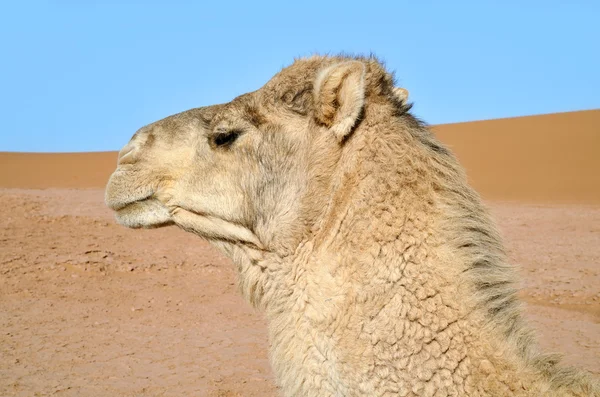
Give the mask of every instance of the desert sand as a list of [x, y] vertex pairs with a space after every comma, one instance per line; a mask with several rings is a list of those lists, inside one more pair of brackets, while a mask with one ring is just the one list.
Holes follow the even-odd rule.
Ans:
[[[242, 300], [237, 291], [234, 269], [228, 260], [199, 238], [172, 227], [153, 230], [130, 230], [116, 224], [110, 211], [103, 205], [103, 188], [116, 163], [116, 152], [99, 153], [53, 154], [0, 153], [0, 396], [275, 396], [277, 391], [268, 363], [265, 319]], [[580, 366], [600, 377], [600, 110], [434, 126], [435, 133], [455, 151], [501, 227], [509, 255], [522, 277], [522, 296], [527, 319], [537, 332], [539, 343], [545, 350], [563, 354], [565, 363]]]

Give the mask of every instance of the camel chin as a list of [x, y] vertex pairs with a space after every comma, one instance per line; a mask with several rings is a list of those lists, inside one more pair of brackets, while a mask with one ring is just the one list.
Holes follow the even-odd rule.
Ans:
[[134, 202], [116, 211], [116, 219], [118, 223], [129, 228], [155, 228], [167, 226], [173, 224], [170, 212], [162, 203], [155, 199], [148, 199], [140, 201]]

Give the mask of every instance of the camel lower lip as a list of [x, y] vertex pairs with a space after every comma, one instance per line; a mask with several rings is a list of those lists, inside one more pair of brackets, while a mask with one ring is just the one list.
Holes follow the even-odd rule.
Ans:
[[173, 223], [171, 215], [168, 209], [161, 203], [157, 200], [150, 197], [148, 198], [128, 203], [115, 211], [118, 223], [129, 228], [154, 228], [168, 225]]
[[127, 203], [114, 208], [112, 209], [117, 213], [121, 211], [126, 210], [130, 207], [139, 203], [142, 203], [149, 200], [150, 199], [150, 195], [149, 197], [143, 199], [130, 202]]
[[126, 209], [126, 208], [141, 202], [147, 201], [151, 199], [154, 193], [153, 192], [143, 197], [136, 200], [124, 202], [108, 202], [107, 205], [113, 210], [117, 212]]

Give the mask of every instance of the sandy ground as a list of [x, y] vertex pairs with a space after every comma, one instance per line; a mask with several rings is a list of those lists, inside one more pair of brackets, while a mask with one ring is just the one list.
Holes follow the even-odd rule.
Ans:
[[[276, 391], [267, 358], [267, 344], [265, 320], [238, 296], [232, 265], [201, 239], [172, 227], [154, 230], [130, 230], [114, 224], [110, 211], [104, 207], [102, 189], [66, 189], [32, 190], [0, 189], [0, 396], [276, 396]], [[505, 236], [510, 255], [521, 267], [527, 316], [538, 332], [541, 345], [550, 351], [564, 353], [566, 363], [581, 366], [600, 376], [600, 206], [566, 205], [533, 205], [493, 202], [491, 206]]]

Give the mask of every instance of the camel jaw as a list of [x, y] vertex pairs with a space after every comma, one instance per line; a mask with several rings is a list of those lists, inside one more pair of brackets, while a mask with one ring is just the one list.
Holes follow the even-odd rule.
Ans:
[[246, 227], [238, 223], [233, 222], [201, 212], [196, 211], [182, 207], [176, 207], [171, 212], [172, 222], [181, 228], [198, 236], [211, 241], [229, 242], [235, 244], [245, 244], [263, 251], [265, 247], [256, 234]]

